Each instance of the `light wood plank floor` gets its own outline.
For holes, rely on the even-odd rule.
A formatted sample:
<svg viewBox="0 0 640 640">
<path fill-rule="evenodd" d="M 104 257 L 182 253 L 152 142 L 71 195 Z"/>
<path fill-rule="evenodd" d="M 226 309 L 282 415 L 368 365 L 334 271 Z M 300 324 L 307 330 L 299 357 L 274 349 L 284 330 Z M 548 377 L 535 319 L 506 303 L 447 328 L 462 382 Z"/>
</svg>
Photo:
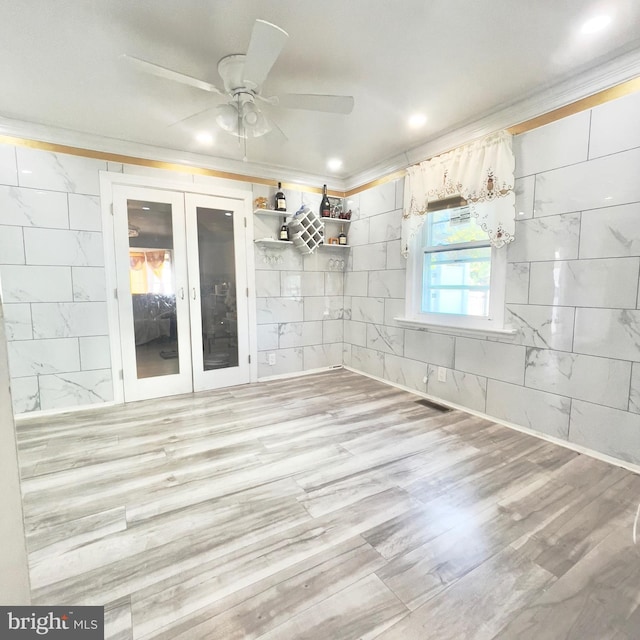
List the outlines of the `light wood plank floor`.
<svg viewBox="0 0 640 640">
<path fill-rule="evenodd" d="M 393 639 L 636 639 L 640 637 L 640 547 L 632 544 L 632 524 L 640 494 L 639 476 L 458 411 L 442 412 L 422 405 L 415 396 L 350 372 L 340 371 L 23 422 L 18 429 L 34 603 L 106 605 L 108 639 L 182 640 Z"/>
</svg>

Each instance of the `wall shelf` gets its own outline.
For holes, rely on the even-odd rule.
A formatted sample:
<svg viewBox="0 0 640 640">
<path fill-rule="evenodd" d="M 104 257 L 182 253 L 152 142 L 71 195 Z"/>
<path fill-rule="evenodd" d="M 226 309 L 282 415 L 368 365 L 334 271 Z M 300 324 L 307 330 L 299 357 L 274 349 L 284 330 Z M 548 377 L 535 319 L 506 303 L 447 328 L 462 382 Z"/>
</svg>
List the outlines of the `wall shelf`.
<svg viewBox="0 0 640 640">
<path fill-rule="evenodd" d="M 320 248 L 339 249 L 347 249 L 351 248 L 351 245 L 348 245 L 330 244 L 327 243 L 325 244 L 320 245 Z"/>
<path fill-rule="evenodd" d="M 254 243 L 260 245 L 264 245 L 273 247 L 283 245 L 290 245 L 294 243 L 291 241 L 278 240 L 269 238 L 265 238 L 263 239 L 258 239 L 254 240 Z"/>
<path fill-rule="evenodd" d="M 256 215 L 270 217 L 288 217 L 294 214 L 292 212 L 284 211 L 277 211 L 269 209 L 254 209 L 254 214 Z"/>
<path fill-rule="evenodd" d="M 329 222 L 330 223 L 349 225 L 351 223 L 351 219 L 345 219 L 326 217 L 321 217 L 320 219 L 325 223 Z"/>
</svg>

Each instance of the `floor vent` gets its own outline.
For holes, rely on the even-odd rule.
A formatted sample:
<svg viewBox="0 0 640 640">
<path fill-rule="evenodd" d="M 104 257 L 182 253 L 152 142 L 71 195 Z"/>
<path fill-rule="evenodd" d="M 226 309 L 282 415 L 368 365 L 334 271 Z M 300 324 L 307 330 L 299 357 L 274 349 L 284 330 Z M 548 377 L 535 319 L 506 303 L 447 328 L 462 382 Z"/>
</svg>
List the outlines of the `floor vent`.
<svg viewBox="0 0 640 640">
<path fill-rule="evenodd" d="M 424 406 L 431 409 L 434 409 L 443 413 L 447 412 L 452 411 L 452 408 L 437 403 L 426 399 L 416 400 L 416 404 Z"/>
</svg>

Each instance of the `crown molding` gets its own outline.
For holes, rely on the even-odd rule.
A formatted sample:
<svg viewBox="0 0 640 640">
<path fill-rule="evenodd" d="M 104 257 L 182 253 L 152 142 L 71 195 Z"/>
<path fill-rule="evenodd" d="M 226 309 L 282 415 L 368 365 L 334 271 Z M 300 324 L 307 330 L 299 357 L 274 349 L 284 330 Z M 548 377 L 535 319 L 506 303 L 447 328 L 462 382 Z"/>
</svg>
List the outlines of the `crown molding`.
<svg viewBox="0 0 640 640">
<path fill-rule="evenodd" d="M 598 66 L 586 70 L 580 74 L 562 79 L 550 87 L 529 95 L 499 110 L 484 114 L 468 122 L 459 124 L 438 136 L 406 151 L 383 160 L 363 171 L 344 178 L 303 172 L 284 167 L 242 161 L 154 146 L 13 119 L 0 117 L 0 138 L 19 138 L 14 143 L 39 148 L 60 145 L 68 149 L 47 149 L 91 157 L 98 154 L 124 156 L 112 161 L 152 166 L 164 163 L 164 168 L 212 175 L 250 182 L 273 184 L 285 177 L 289 186 L 298 186 L 304 190 L 317 191 L 319 185 L 326 183 L 333 195 L 348 193 L 353 194 L 390 179 L 397 179 L 408 166 L 445 152 L 500 129 L 511 128 L 520 133 L 522 129 L 514 126 L 531 120 L 531 128 L 543 124 L 541 116 L 556 111 L 562 117 L 594 106 L 597 102 L 584 100 L 602 91 L 601 103 L 615 98 L 623 94 L 607 90 L 640 77 L 640 48 Z"/>
<path fill-rule="evenodd" d="M 354 193 L 363 189 L 370 183 L 378 180 L 384 175 L 396 172 L 409 166 L 448 151 L 456 147 L 500 129 L 505 129 L 575 103 L 593 95 L 634 79 L 640 76 L 640 48 L 622 55 L 606 63 L 586 70 L 578 75 L 564 78 L 553 85 L 515 102 L 498 111 L 494 111 L 457 126 L 435 138 L 383 161 L 362 172 L 350 176 L 345 179 L 345 191 Z M 590 107 L 576 104 L 576 112 Z M 607 101 L 617 96 L 610 96 L 601 102 Z"/>
<path fill-rule="evenodd" d="M 34 123 L 4 117 L 0 117 L 0 137 L 20 139 L 27 146 L 43 148 L 47 145 L 69 147 L 66 151 L 62 149 L 58 151 L 91 157 L 93 152 L 103 154 L 126 157 L 112 161 L 121 162 L 130 159 L 132 164 L 142 164 L 163 163 L 174 165 L 173 169 L 186 171 L 190 169 L 224 173 L 231 179 L 244 177 L 249 181 L 275 183 L 281 181 L 293 186 L 309 187 L 314 191 L 320 189 L 319 185 L 326 184 L 331 192 L 344 193 L 344 181 L 339 178 L 298 171 L 274 165 L 247 162 L 144 144 L 79 132 L 73 130 Z"/>
</svg>

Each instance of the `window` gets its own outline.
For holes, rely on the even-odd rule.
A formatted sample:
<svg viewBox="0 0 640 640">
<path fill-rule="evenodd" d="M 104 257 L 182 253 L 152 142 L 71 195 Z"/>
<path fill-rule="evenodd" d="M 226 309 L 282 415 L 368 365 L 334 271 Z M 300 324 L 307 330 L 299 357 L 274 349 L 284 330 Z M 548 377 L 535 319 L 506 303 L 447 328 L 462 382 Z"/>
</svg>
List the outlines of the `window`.
<svg viewBox="0 0 640 640">
<path fill-rule="evenodd" d="M 472 329 L 501 330 L 503 322 L 504 293 L 506 262 L 506 249 L 499 250 L 491 247 L 488 236 L 471 214 L 465 201 L 458 197 L 431 203 L 421 230 L 413 239 L 408 265 L 407 319 L 414 322 Z"/>
<path fill-rule="evenodd" d="M 173 295 L 174 291 L 171 256 L 171 250 L 159 249 L 148 250 L 142 249 L 130 249 L 129 255 L 130 259 L 130 285 L 132 294 L 148 294 Z"/>
</svg>

